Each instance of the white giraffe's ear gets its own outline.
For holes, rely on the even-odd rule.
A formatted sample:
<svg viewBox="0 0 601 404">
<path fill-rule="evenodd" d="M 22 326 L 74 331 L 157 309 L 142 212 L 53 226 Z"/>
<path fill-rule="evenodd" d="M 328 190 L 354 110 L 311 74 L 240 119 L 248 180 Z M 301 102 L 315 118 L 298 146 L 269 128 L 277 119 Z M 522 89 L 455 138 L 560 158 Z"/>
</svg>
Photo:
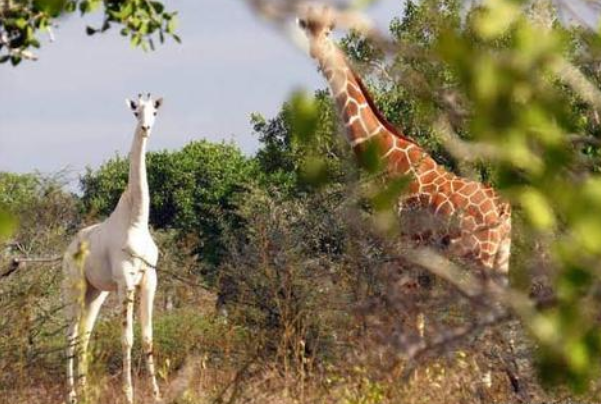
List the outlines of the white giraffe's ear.
<svg viewBox="0 0 601 404">
<path fill-rule="evenodd" d="M 163 98 L 161 97 L 157 99 L 156 99 L 154 103 L 154 106 L 157 111 L 163 104 Z"/>
<path fill-rule="evenodd" d="M 133 111 L 135 112 L 137 110 L 138 106 L 136 102 L 129 99 L 126 99 L 125 101 L 127 106 Z"/>
</svg>

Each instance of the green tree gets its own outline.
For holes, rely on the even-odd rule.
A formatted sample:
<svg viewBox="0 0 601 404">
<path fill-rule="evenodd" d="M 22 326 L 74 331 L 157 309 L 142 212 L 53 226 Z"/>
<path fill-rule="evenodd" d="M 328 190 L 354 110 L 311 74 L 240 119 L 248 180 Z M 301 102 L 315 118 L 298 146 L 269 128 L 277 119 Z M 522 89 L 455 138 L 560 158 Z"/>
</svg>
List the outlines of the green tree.
<svg viewBox="0 0 601 404">
<path fill-rule="evenodd" d="M 526 327 L 539 343 L 538 353 L 541 374 L 548 383 L 566 382 L 578 391 L 586 389 L 590 380 L 598 375 L 598 359 L 601 354 L 601 328 L 598 321 L 598 290 L 601 271 L 601 181 L 598 176 L 599 114 L 601 94 L 598 90 L 600 43 L 598 33 L 562 26 L 544 1 L 495 0 L 483 2 L 464 12 L 461 2 L 452 0 L 426 0 L 407 3 L 404 16 L 391 23 L 392 40 L 381 51 L 377 50 L 380 39 L 353 33 L 342 41 L 347 52 L 359 65 L 383 113 L 452 170 L 467 169 L 467 174 L 494 184 L 514 206 L 514 251 L 511 275 L 515 280 L 512 297 L 504 300 L 508 307 L 522 317 Z M 542 259 L 546 280 L 552 284 L 558 300 L 551 309 L 538 310 L 527 296 L 532 274 L 539 272 Z M 299 121 L 295 135 L 306 139 L 319 112 L 319 100 L 296 103 L 293 113 Z M 372 200 L 395 201 L 402 187 L 391 193 L 390 188 L 378 184 L 381 190 Z M 539 262 L 533 256 L 539 248 L 546 251 Z M 391 204 L 381 204 L 388 210 Z"/>
<path fill-rule="evenodd" d="M 251 122 L 261 145 L 255 156 L 259 168 L 262 174 L 262 185 L 276 187 L 283 197 L 296 197 L 317 190 L 320 185 L 346 182 L 348 178 L 352 178 L 358 174 L 350 158 L 350 151 L 343 138 L 338 135 L 338 120 L 333 102 L 327 91 L 318 91 L 315 95 L 315 105 L 307 102 L 307 95 L 298 93 L 288 102 L 283 105 L 279 114 L 274 118 L 267 120 L 258 114 L 252 115 Z M 299 119 L 299 110 L 305 115 Z M 309 104 L 309 110 L 302 109 Z"/>
<path fill-rule="evenodd" d="M 90 35 L 106 31 L 115 25 L 119 27 L 122 36 L 129 37 L 132 45 L 141 47 L 145 50 L 154 48 L 156 38 L 162 43 L 166 36 L 170 36 L 179 43 L 179 37 L 175 34 L 176 22 L 176 12 L 171 12 L 166 10 L 163 2 L 154 0 L 37 0 L 1 0 L 0 5 L 0 63 L 11 62 L 13 66 L 18 64 L 24 59 L 36 59 L 31 49 L 41 47 L 39 36 L 40 32 L 46 31 L 52 36 L 52 27 L 62 16 L 79 11 L 82 16 L 103 9 L 103 23 L 98 27 L 87 26 L 86 33 Z"/>
<path fill-rule="evenodd" d="M 196 251 L 204 262 L 214 265 L 218 263 L 224 251 L 222 235 L 225 229 L 235 229 L 242 225 L 235 211 L 237 201 L 257 176 L 256 164 L 232 144 L 203 141 L 196 141 L 175 152 L 164 151 L 147 153 L 148 180 L 151 191 L 151 205 L 150 222 L 157 229 L 176 229 L 182 238 L 192 238 Z M 96 171 L 89 168 L 81 180 L 82 200 L 86 211 L 96 216 L 106 216 L 112 212 L 127 184 L 128 163 L 127 159 L 117 156 L 104 164 Z"/>
<path fill-rule="evenodd" d="M 55 255 L 57 251 L 50 251 L 52 243 L 74 229 L 79 222 L 79 202 L 76 196 L 64 190 L 65 183 L 63 174 L 59 173 L 52 176 L 46 176 L 39 174 L 19 174 L 0 172 L 0 211 L 5 213 L 0 214 L 0 226 L 5 225 L 21 248 L 20 255 L 36 249 L 48 251 L 48 255 Z M 0 229 L 0 239 L 3 233 Z M 9 236 L 5 232 L 3 236 Z"/>
</svg>

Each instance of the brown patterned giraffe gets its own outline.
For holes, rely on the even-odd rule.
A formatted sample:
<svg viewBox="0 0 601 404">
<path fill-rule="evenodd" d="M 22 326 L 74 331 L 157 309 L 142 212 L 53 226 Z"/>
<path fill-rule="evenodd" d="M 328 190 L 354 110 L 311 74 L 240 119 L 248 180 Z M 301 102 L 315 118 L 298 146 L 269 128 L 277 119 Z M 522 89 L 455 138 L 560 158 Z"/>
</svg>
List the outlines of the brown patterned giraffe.
<svg viewBox="0 0 601 404">
<path fill-rule="evenodd" d="M 399 205 L 403 210 L 430 211 L 439 223 L 455 224 L 443 229 L 441 241 L 451 255 L 470 259 L 484 268 L 493 269 L 504 275 L 508 274 L 511 240 L 511 208 L 492 188 L 478 182 L 457 176 L 436 163 L 420 146 L 404 135 L 385 119 L 378 110 L 363 83 L 351 67 L 344 54 L 329 37 L 333 24 L 333 14 L 329 8 L 320 9 L 310 8 L 304 18 L 299 20 L 299 24 L 309 39 L 311 56 L 317 60 L 320 68 L 326 77 L 345 125 L 348 140 L 356 155 L 360 155 L 371 145 L 376 144 L 389 175 L 411 175 L 411 180 L 408 192 L 402 198 Z"/>
</svg>

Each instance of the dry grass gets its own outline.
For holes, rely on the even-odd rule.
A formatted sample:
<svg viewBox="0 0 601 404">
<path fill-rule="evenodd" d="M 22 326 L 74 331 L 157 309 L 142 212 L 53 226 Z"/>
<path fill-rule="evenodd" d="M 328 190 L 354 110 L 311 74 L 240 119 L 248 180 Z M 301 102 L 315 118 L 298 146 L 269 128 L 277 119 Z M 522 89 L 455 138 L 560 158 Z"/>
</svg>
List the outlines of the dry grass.
<svg viewBox="0 0 601 404">
<path fill-rule="evenodd" d="M 439 279 L 431 287 L 419 286 L 421 271 L 383 258 L 399 255 L 394 244 L 367 230 L 359 215 L 331 208 L 322 200 L 276 204 L 268 198 L 259 198 L 249 211 L 249 232 L 238 251 L 233 251 L 225 269 L 219 268 L 232 278 L 233 286 L 228 322 L 215 315 L 215 295 L 201 287 L 197 259 L 179 247 L 168 234 L 158 234 L 163 253 L 155 320 L 155 358 L 165 403 L 247 403 L 251 404 L 333 403 L 356 404 L 397 403 L 419 404 L 474 403 L 596 403 L 592 396 L 574 398 L 561 390 L 544 390 L 535 376 L 535 349 L 518 323 L 511 323 L 516 346 L 507 345 L 508 323 L 503 322 L 427 351 L 408 362 L 406 353 L 413 343 L 420 343 L 418 320 L 421 312 L 425 317 L 424 337 L 427 342 L 449 329 L 465 325 L 482 315 L 469 300 Z M 64 403 L 64 327 L 59 301 L 60 269 L 42 263 L 14 273 L 0 282 L 0 403 Z M 89 378 L 91 403 L 122 403 L 120 325 L 115 297 L 108 299 L 92 339 L 92 358 Z M 152 403 L 139 350 L 140 340 L 137 334 L 134 349 L 135 391 L 138 403 Z M 63 245 L 64 232 L 57 232 L 57 236 L 43 245 Z M 519 375 L 521 391 L 516 393 L 511 377 L 512 372 Z"/>
<path fill-rule="evenodd" d="M 343 360 L 317 367 L 312 373 L 301 376 L 298 372 L 284 372 L 282 366 L 271 359 L 250 355 L 251 345 L 248 340 L 231 339 L 232 333 L 225 332 L 222 339 L 213 341 L 198 351 L 189 353 L 183 365 L 164 372 L 161 384 L 165 403 L 250 403 L 254 404 L 331 403 L 363 404 L 388 403 L 428 404 L 433 403 L 566 403 L 570 402 L 587 403 L 599 402 L 589 397 L 574 398 L 559 391 L 545 392 L 537 381 L 534 370 L 532 348 L 522 331 L 518 332 L 518 353 L 523 394 L 515 394 L 501 358 L 507 353 L 493 329 L 447 350 L 441 355 L 431 355 L 413 366 L 403 360 L 389 361 L 390 350 L 376 345 L 370 335 L 354 339 L 355 347 L 349 346 L 347 355 Z M 11 386 L 3 386 L 0 396 L 0 403 L 33 403 L 57 404 L 63 402 L 63 372 L 51 374 L 31 368 Z M 105 365 L 96 367 L 90 378 L 90 398 L 93 403 L 124 403 L 121 386 L 120 370 L 112 371 Z M 142 363 L 137 360 L 134 392 L 138 403 L 152 403 Z M 489 369 L 491 373 L 490 383 L 484 377 Z M 390 368 L 385 365 L 392 362 L 396 365 Z"/>
</svg>

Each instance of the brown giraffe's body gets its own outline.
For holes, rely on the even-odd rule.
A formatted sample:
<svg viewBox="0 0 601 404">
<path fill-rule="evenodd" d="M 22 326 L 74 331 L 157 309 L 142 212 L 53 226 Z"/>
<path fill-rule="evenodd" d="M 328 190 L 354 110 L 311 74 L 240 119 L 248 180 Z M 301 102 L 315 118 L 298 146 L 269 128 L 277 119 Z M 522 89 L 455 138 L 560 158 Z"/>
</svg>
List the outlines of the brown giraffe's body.
<svg viewBox="0 0 601 404">
<path fill-rule="evenodd" d="M 511 241 L 511 208 L 492 188 L 478 182 L 457 176 L 436 163 L 423 149 L 392 126 L 378 111 L 365 87 L 349 65 L 344 54 L 328 37 L 330 27 L 324 23 L 324 16 L 309 15 L 309 19 L 301 21 L 301 26 L 307 31 L 311 44 L 311 55 L 318 60 L 320 67 L 327 79 L 345 125 L 346 134 L 355 154 L 359 155 L 375 143 L 390 175 L 395 176 L 408 175 L 412 177 L 408 192 L 400 199 L 401 210 L 420 210 L 430 212 L 440 222 L 449 224 L 453 222 L 455 226 L 446 225 L 443 230 L 443 240 L 451 255 L 468 258 L 486 268 L 494 269 L 505 275 L 508 271 Z"/>
</svg>

